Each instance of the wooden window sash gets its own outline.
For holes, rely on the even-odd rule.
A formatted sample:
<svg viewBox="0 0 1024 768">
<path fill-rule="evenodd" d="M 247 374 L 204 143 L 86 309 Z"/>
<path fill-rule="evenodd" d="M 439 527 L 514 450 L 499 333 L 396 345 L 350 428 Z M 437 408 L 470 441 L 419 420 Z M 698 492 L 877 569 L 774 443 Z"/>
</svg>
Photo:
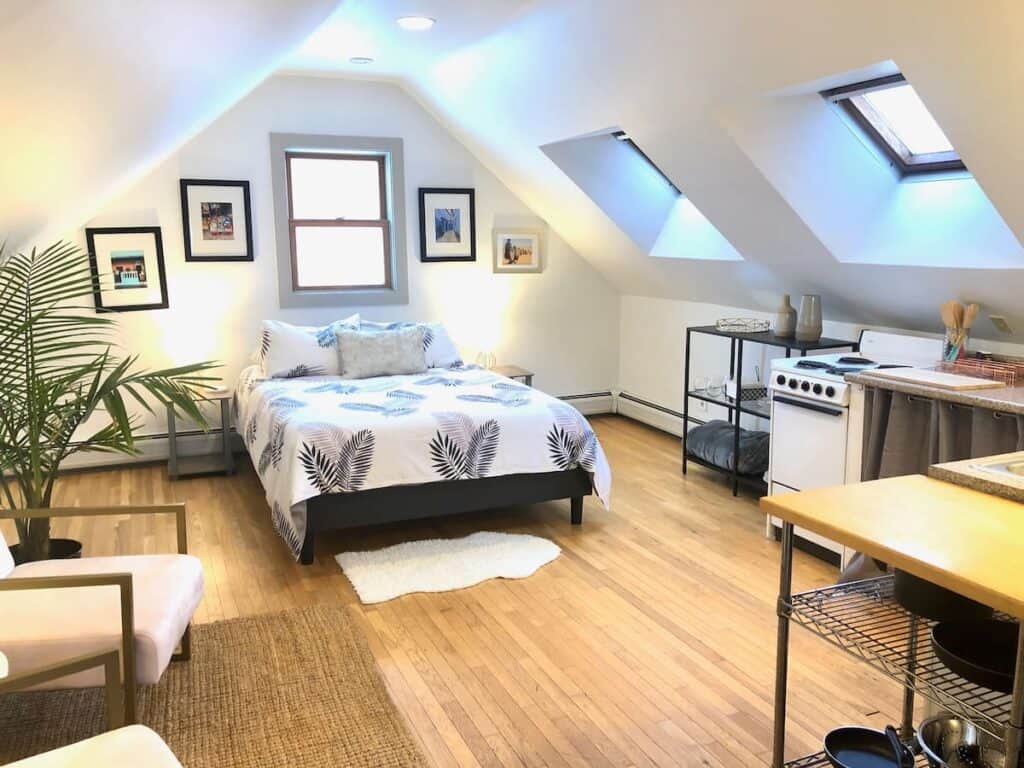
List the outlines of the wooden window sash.
<svg viewBox="0 0 1024 768">
<path fill-rule="evenodd" d="M 386 156 L 378 154 L 368 154 L 304 151 L 287 151 L 285 157 L 289 236 L 291 256 L 292 290 L 298 292 L 333 291 L 354 291 L 393 288 L 392 252 L 391 247 L 391 224 L 388 215 L 386 176 Z M 298 219 L 294 217 L 291 169 L 292 158 L 326 160 L 341 160 L 367 162 L 376 162 L 378 167 L 379 210 L 383 216 L 379 219 L 350 219 L 342 217 L 334 219 Z M 297 227 L 372 228 L 380 228 L 382 233 L 384 268 L 384 282 L 377 284 L 353 285 L 327 285 L 303 286 L 299 284 L 296 239 Z"/>
</svg>

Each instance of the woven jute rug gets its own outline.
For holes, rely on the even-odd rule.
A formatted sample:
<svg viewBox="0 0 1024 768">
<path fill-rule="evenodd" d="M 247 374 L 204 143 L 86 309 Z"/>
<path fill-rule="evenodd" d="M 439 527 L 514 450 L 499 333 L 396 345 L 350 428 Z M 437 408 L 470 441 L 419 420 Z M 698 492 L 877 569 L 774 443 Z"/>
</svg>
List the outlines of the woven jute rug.
<svg viewBox="0 0 1024 768">
<path fill-rule="evenodd" d="M 334 605 L 194 626 L 192 661 L 172 663 L 159 684 L 139 689 L 138 720 L 163 736 L 185 768 L 279 768 L 283 766 L 414 767 L 427 765 L 390 699 L 365 639 L 343 607 Z M 101 691 L 91 689 L 18 693 L 0 697 L 0 765 L 103 732 L 106 712 Z"/>
</svg>

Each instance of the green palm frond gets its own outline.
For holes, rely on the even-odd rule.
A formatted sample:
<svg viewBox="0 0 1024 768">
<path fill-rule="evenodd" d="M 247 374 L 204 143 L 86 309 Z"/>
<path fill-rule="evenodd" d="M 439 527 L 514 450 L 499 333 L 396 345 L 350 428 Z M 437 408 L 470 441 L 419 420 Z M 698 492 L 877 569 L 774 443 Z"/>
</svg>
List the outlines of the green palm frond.
<svg viewBox="0 0 1024 768">
<path fill-rule="evenodd" d="M 61 242 L 29 253 L 10 253 L 0 244 L 0 485 L 1 503 L 15 508 L 48 507 L 61 462 L 78 451 L 135 453 L 135 434 L 142 421 L 131 409 L 153 412 L 153 400 L 207 427 L 195 399 L 219 380 L 210 373 L 218 365 L 206 362 L 154 371 L 140 370 L 136 356 L 118 357 L 110 336 L 117 323 L 109 316 L 95 313 L 88 300 L 98 288 L 88 254 L 71 244 Z M 17 520 L 19 536 L 30 552 L 45 545 L 49 528 L 48 520 Z M 85 422 L 99 413 L 106 421 L 84 437 L 79 434 Z"/>
</svg>

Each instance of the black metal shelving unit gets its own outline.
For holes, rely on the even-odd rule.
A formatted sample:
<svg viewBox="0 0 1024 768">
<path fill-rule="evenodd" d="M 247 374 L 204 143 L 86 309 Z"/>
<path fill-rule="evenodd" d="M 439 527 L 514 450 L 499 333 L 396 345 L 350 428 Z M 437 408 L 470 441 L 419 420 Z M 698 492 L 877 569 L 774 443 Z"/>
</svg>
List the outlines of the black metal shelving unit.
<svg viewBox="0 0 1024 768">
<path fill-rule="evenodd" d="M 760 475 L 745 475 L 738 472 L 740 447 L 741 415 L 746 414 L 765 419 L 770 419 L 770 402 L 768 398 L 745 402 L 740 399 L 732 400 L 723 395 L 719 397 L 709 395 L 705 392 L 695 392 L 690 389 L 691 334 L 697 333 L 730 339 L 730 359 L 729 378 L 737 377 L 736 371 L 742 372 L 744 344 L 750 343 L 786 349 L 786 358 L 795 351 L 804 357 L 808 352 L 848 348 L 854 352 L 859 350 L 859 342 L 823 337 L 814 342 L 799 341 L 794 338 L 780 338 L 769 331 L 753 333 L 747 333 L 723 330 L 712 326 L 691 326 L 686 328 L 686 344 L 684 354 L 684 382 L 682 460 L 682 472 L 686 475 L 688 462 L 693 462 L 701 466 L 730 475 L 733 487 L 732 492 L 736 497 L 741 481 L 764 485 Z M 727 408 L 728 420 L 734 427 L 734 460 L 732 469 L 717 466 L 687 453 L 687 434 L 690 421 L 689 405 L 690 397 Z M 736 381 L 742 385 L 741 373 Z"/>
<path fill-rule="evenodd" d="M 901 735 L 908 744 L 913 740 L 915 695 L 921 695 L 949 712 L 971 722 L 991 737 L 1004 740 L 1009 754 L 1006 766 L 1024 765 L 1024 755 L 1018 738 L 1024 719 L 1024 643 L 1020 647 L 1017 660 L 1018 682 L 1013 695 L 997 692 L 966 680 L 947 668 L 932 651 L 929 636 L 935 622 L 909 612 L 894 600 L 892 575 L 861 581 L 824 587 L 797 594 L 791 594 L 793 539 L 793 523 L 783 522 L 782 555 L 778 609 L 779 618 L 775 689 L 772 768 L 807 768 L 830 765 L 822 752 L 787 761 L 784 757 L 788 684 L 789 626 L 795 623 L 892 679 L 903 688 Z M 997 618 L 1012 620 L 1010 616 L 997 613 Z M 919 756 L 917 765 L 926 765 Z"/>
</svg>

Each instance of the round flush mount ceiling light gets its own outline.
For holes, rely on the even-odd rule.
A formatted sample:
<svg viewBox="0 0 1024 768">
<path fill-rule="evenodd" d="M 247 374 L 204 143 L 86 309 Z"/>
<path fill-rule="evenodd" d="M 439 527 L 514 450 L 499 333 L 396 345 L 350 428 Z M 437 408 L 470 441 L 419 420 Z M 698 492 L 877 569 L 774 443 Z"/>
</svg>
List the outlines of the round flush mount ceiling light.
<svg viewBox="0 0 1024 768">
<path fill-rule="evenodd" d="M 349 59 L 350 63 L 358 65 L 368 65 L 373 63 L 374 61 L 373 57 L 363 56 L 354 56 Z"/>
<path fill-rule="evenodd" d="M 435 19 L 430 17 L 422 16 L 403 16 L 396 19 L 396 23 L 402 28 L 408 31 L 425 31 L 430 29 L 435 23 Z"/>
</svg>

